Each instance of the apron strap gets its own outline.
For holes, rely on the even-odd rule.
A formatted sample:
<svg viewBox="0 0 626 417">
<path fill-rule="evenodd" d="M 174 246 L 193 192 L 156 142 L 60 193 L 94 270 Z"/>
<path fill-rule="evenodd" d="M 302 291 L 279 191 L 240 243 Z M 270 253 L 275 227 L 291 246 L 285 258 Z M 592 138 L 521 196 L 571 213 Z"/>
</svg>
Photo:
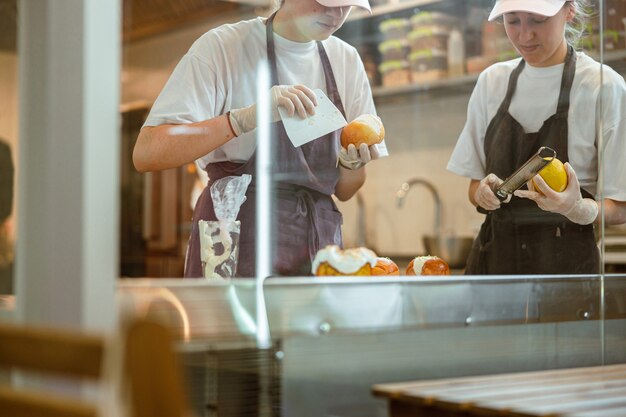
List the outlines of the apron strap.
<svg viewBox="0 0 626 417">
<path fill-rule="evenodd" d="M 510 76 L 505 97 L 502 102 L 498 111 L 501 112 L 508 112 L 509 107 L 517 86 L 517 81 L 525 65 L 525 61 L 522 59 L 518 65 L 513 71 Z"/>
<path fill-rule="evenodd" d="M 565 66 L 563 72 L 561 83 L 560 93 L 558 101 L 557 114 L 567 114 L 569 110 L 570 95 L 576 69 L 576 55 L 572 46 L 568 44 L 568 50 L 565 61 Z"/>
</svg>

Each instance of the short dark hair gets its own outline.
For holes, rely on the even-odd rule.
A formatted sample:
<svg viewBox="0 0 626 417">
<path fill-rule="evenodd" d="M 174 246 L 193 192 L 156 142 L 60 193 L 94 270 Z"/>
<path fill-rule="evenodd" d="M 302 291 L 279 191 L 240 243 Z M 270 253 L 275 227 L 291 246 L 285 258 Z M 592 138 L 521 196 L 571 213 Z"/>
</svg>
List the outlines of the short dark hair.
<svg viewBox="0 0 626 417">
<path fill-rule="evenodd" d="M 11 147 L 0 137 L 0 222 L 2 222 L 8 218 L 12 211 L 14 187 L 14 167 L 11 154 Z"/>
</svg>

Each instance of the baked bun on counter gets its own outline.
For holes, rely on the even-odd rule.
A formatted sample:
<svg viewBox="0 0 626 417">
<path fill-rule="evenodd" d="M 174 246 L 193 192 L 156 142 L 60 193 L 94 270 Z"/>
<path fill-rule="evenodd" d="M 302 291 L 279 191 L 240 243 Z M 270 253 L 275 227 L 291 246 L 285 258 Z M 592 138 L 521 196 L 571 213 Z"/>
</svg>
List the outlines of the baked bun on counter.
<svg viewBox="0 0 626 417">
<path fill-rule="evenodd" d="M 450 275 L 450 270 L 448 264 L 442 259 L 436 256 L 418 256 L 411 260 L 406 269 L 406 275 Z"/>
<path fill-rule="evenodd" d="M 371 275 L 399 275 L 399 269 L 396 263 L 389 258 L 385 257 L 378 257 L 376 264 L 372 269 Z"/>
<path fill-rule="evenodd" d="M 378 116 L 370 114 L 365 114 L 358 117 L 349 123 L 343 128 L 340 139 L 342 147 L 347 148 L 349 144 L 353 144 L 358 148 L 361 143 L 365 143 L 369 146 L 382 142 L 385 135 L 385 130 L 381 120 Z"/>
<path fill-rule="evenodd" d="M 372 275 L 372 269 L 376 264 L 378 257 L 373 251 L 363 247 L 347 249 L 342 249 L 335 245 L 329 245 L 317 252 L 312 264 L 312 273 L 317 276 L 339 276 Z"/>
</svg>

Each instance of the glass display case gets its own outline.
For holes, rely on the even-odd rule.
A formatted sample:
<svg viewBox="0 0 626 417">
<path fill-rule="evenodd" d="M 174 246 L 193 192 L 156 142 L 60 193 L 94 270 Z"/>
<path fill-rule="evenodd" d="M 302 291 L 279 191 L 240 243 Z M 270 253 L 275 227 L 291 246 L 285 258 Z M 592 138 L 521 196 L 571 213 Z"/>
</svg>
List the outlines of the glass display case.
<svg viewBox="0 0 626 417">
<path fill-rule="evenodd" d="M 571 210 L 533 208 L 527 224 L 505 219 L 523 232 L 546 219 L 544 212 L 561 211 L 552 236 L 529 234 L 540 250 L 522 258 L 496 256 L 495 265 L 541 266 L 554 250 L 561 262 L 578 265 L 598 255 L 598 262 L 585 270 L 518 273 L 468 273 L 467 261 L 492 209 L 477 209 L 476 189 L 494 166 L 503 181 L 532 153 L 495 146 L 489 163 L 481 145 L 492 117 L 473 115 L 481 100 L 496 113 L 509 84 L 509 74 L 488 85 L 485 70 L 518 66 L 519 56 L 501 18 L 488 21 L 494 0 L 370 0 L 371 13 L 358 8 L 329 11 L 314 0 L 283 0 L 332 19 L 310 22 L 335 34 L 322 42 L 332 59 L 327 64 L 315 43 L 299 42 L 298 32 L 278 30 L 279 53 L 310 44 L 309 60 L 277 64 L 279 82 L 292 85 L 301 77 L 335 103 L 347 124 L 362 113 L 377 113 L 385 128 L 385 148 L 367 149 L 370 159 L 341 152 L 339 128 L 302 146 L 325 143 L 317 172 L 322 188 L 302 184 L 301 154 L 282 153 L 290 144 L 271 115 L 271 67 L 255 65 L 271 54 L 266 48 L 256 52 L 247 42 L 266 46 L 267 20 L 279 5 L 249 2 L 123 0 L 102 9 L 122 18 L 119 27 L 86 22 L 99 36 L 84 36 L 85 42 L 114 38 L 106 63 L 90 54 L 74 57 L 79 75 L 60 65 L 38 65 L 71 40 L 78 42 L 61 14 L 51 15 L 49 44 L 27 36 L 29 26 L 43 39 L 42 15 L 16 1 L 0 1 L 0 31 L 20 32 L 23 45 L 38 45 L 51 55 L 24 49 L 0 36 L 0 91 L 7 109 L 0 118 L 0 137 L 9 137 L 18 172 L 45 166 L 51 174 L 40 181 L 30 176 L 16 188 L 23 208 L 13 211 L 24 229 L 0 229 L 0 264 L 6 259 L 4 241 L 21 240 L 19 288 L 31 298 L 22 308 L 72 321 L 64 303 L 78 299 L 79 309 L 112 321 L 115 315 L 147 315 L 167 323 L 175 332 L 196 416 L 387 416 L 386 404 L 370 393 L 376 383 L 622 363 L 624 358 L 626 231 L 620 209 L 626 200 L 619 142 L 624 144 L 623 115 L 610 113 L 624 105 L 626 64 L 626 0 L 601 0 L 577 3 L 586 22 L 572 21 L 572 28 L 583 31 L 571 56 L 584 64 L 589 83 L 578 89 L 569 132 L 572 144 L 535 143 L 559 148 L 557 157 L 574 165 L 585 199 L 598 201 L 598 220 L 584 226 L 586 248 L 573 248 Z M 229 232 L 200 237 L 200 221 L 218 220 L 193 214 L 199 204 L 218 204 L 206 189 L 220 177 L 252 176 L 245 195 L 229 191 L 224 198 L 238 197 L 239 208 L 251 216 L 240 216 L 239 257 L 248 266 L 235 277 L 220 278 L 203 272 L 236 241 Z M 320 239 L 346 248 L 368 249 L 369 276 L 357 276 L 358 268 L 332 276 L 316 276 Z M 185 146 L 157 154 L 155 166 L 137 167 L 137 139 L 147 127 L 170 126 L 168 140 L 185 140 Z M 450 275 L 424 277 L 408 266 L 439 257 L 448 264 Z M 206 32 L 225 36 L 242 21 L 250 31 L 240 47 L 229 49 Z M 538 107 L 552 101 L 556 109 L 561 85 L 540 84 L 530 101 Z M 119 82 L 119 97 L 106 89 L 93 96 L 71 80 L 110 81 Z M 387 258 L 397 265 L 398 275 L 371 276 L 377 258 Z M 183 279 L 191 247 L 203 262 L 198 276 Z M 20 296 L 0 295 L 0 313 L 19 309 Z M 253 128 L 230 114 L 257 105 Z M 89 277 L 80 285 L 58 288 L 58 274 Z M 475 164 L 461 175 L 448 165 L 456 151 L 455 160 Z M 194 148 L 199 142 L 221 135 L 226 138 L 219 147 Z M 473 135 L 481 139 L 457 152 L 460 137 Z M 74 90 L 57 104 L 49 94 Z M 117 133 L 97 142 L 92 138 L 108 129 Z M 206 254 L 203 238 L 211 239 L 215 253 Z M 548 23 L 533 16 L 527 23 L 539 27 Z M 24 67 L 21 84 L 16 83 L 19 61 Z M 46 192 L 62 186 L 61 198 Z M 515 115 L 533 119 L 534 109 Z M 106 116 L 93 128 L 94 113 Z M 100 156 L 115 163 L 96 166 Z M 506 158 L 509 170 L 504 174 L 499 162 Z M 51 143 L 41 139 L 52 126 Z M 343 54 L 354 59 L 342 68 Z M 526 241 L 515 241 L 524 254 Z M 326 83 L 330 72 L 339 81 Z M 472 161 L 471 151 L 485 160 Z M 201 124 L 214 119 L 218 127 Z M 555 66 L 565 74 L 564 61 Z"/>
</svg>

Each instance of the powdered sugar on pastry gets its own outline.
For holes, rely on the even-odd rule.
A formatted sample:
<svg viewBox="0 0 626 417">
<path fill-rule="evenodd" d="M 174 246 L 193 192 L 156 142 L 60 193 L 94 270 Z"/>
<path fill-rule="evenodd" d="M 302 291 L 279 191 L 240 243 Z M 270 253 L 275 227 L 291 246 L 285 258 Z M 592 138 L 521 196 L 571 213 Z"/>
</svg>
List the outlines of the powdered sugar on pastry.
<svg viewBox="0 0 626 417">
<path fill-rule="evenodd" d="M 434 256 L 418 256 L 413 259 L 413 271 L 414 275 L 420 275 L 424 265 L 427 261 L 432 260 L 438 259 L 438 257 Z"/>
<path fill-rule="evenodd" d="M 366 264 L 370 264 L 371 268 L 375 266 L 377 261 L 377 255 L 372 251 L 366 248 L 354 248 L 342 250 L 337 245 L 330 245 L 318 251 L 312 264 L 312 273 L 315 274 L 321 264 L 325 262 L 340 272 L 348 275 L 357 271 Z"/>
</svg>

